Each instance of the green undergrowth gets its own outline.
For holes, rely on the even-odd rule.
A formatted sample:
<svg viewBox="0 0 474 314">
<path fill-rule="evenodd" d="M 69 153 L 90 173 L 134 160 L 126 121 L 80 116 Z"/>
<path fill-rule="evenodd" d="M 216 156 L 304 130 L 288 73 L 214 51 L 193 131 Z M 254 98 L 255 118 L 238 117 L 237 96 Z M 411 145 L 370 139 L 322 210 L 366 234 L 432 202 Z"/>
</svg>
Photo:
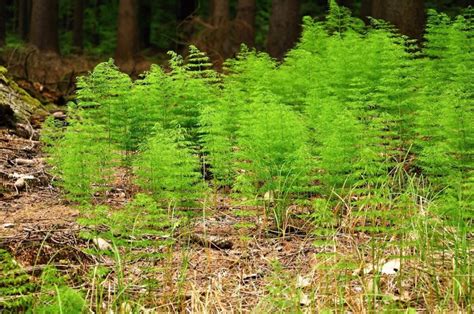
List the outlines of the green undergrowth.
<svg viewBox="0 0 474 314">
<path fill-rule="evenodd" d="M 37 289 L 35 284 L 30 276 L 22 270 L 22 269 L 10 255 L 7 251 L 0 249 L 0 310 L 11 311 L 20 310 L 30 307 L 33 300 L 32 293 Z"/>
<path fill-rule="evenodd" d="M 121 209 L 112 209 L 107 206 L 98 206 L 90 208 L 86 208 L 82 210 L 83 214 L 79 221 L 79 223 L 87 228 L 80 234 L 84 239 L 93 240 L 97 238 L 104 239 L 118 248 L 131 251 L 127 258 L 158 258 L 162 257 L 162 248 L 171 246 L 174 242 L 175 231 L 180 225 L 185 223 L 187 219 L 186 213 L 169 212 L 160 208 L 153 199 L 146 195 L 142 194 L 138 194 L 131 202 Z M 92 250 L 91 253 L 100 253 L 100 250 L 96 251 Z M 111 254 L 114 252 L 106 250 L 107 254 Z"/>
<path fill-rule="evenodd" d="M 351 16 L 349 11 L 330 1 L 330 12 L 325 22 L 304 18 L 302 38 L 280 64 L 267 55 L 244 47 L 234 59 L 226 61 L 223 74 L 215 72 L 205 54 L 192 47 L 187 59 L 170 52 L 169 71 L 156 66 L 133 82 L 110 61 L 99 64 L 92 73 L 78 80 L 77 103 L 70 105 L 67 126 L 59 125 L 51 118 L 45 124 L 43 139 L 57 182 L 70 200 L 87 205 L 82 223 L 91 229 L 83 235 L 90 240 L 101 237 L 113 244 L 112 255 L 150 246 L 160 259 L 164 247 L 171 247 L 175 229 L 181 226 L 187 209 L 208 209 L 222 194 L 234 204 L 255 206 L 271 218 L 265 227 L 285 236 L 297 208 L 314 227 L 315 246 L 330 247 L 341 233 L 366 235 L 371 240 L 360 247 L 360 256 L 371 256 L 376 264 L 382 251 L 393 251 L 394 258 L 411 256 L 424 265 L 440 262 L 439 256 L 449 256 L 454 262 L 448 267 L 451 276 L 442 282 L 428 276 L 440 309 L 466 310 L 472 305 L 472 259 L 470 255 L 473 226 L 473 81 L 473 12 L 469 7 L 456 19 L 430 10 L 424 45 L 398 34 L 392 26 L 374 19 L 369 27 Z M 131 174 L 128 179 L 140 192 L 132 202 L 120 209 L 89 205 L 103 200 L 123 171 Z M 329 272 L 345 269 L 338 278 L 324 278 L 331 282 L 350 283 L 353 266 L 362 261 L 341 259 Z M 380 310 L 379 297 L 375 290 L 380 280 L 374 277 L 370 287 L 365 283 L 364 309 Z M 342 300 L 328 306 L 345 310 L 343 291 L 330 291 Z M 392 302 L 393 308 L 411 308 L 406 304 Z M 450 295 L 443 299 L 441 295 L 447 288 Z M 278 291 L 268 291 L 279 299 Z M 289 307 L 294 307 L 292 294 Z M 327 260 L 334 262 L 337 254 Z"/>
<path fill-rule="evenodd" d="M 59 273 L 53 266 L 47 266 L 41 270 L 41 275 L 39 279 L 27 273 L 5 250 L 0 250 L 0 312 L 5 313 L 80 313 L 85 312 L 86 304 L 84 297 L 81 292 L 68 286 L 67 278 Z"/>
</svg>

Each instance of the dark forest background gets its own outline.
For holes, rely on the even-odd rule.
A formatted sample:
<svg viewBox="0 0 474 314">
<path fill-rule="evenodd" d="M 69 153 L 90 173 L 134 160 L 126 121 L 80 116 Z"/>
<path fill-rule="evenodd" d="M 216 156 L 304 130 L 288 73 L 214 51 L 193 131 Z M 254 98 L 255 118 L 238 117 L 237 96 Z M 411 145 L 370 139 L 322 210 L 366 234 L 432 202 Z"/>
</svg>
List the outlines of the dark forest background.
<svg viewBox="0 0 474 314">
<path fill-rule="evenodd" d="M 34 47 L 37 52 L 54 54 L 63 56 L 76 55 L 94 56 L 98 58 L 114 57 L 116 61 L 125 71 L 131 72 L 142 59 L 155 62 L 165 59 L 165 51 L 172 50 L 182 53 L 187 45 L 192 44 L 207 52 L 216 64 L 234 55 L 240 48 L 241 43 L 269 53 L 272 57 L 280 59 L 294 44 L 299 37 L 301 18 L 306 15 L 322 20 L 328 9 L 328 0 L 106 0 L 0 0 L 0 47 L 4 52 L 23 47 Z M 426 9 L 432 8 L 453 15 L 470 4 L 471 0 L 337 0 L 339 4 L 345 6 L 367 23 L 368 16 L 387 20 L 399 28 L 400 32 L 413 38 L 421 39 L 424 29 Z M 3 54 L 3 64 L 7 57 Z"/>
</svg>

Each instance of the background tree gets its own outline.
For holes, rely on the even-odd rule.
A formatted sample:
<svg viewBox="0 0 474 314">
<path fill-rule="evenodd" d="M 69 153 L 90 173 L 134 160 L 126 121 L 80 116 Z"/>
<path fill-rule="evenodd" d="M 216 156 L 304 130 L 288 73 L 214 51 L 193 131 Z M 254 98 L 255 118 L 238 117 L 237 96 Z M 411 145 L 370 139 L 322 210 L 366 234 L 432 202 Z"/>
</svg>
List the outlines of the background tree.
<svg viewBox="0 0 474 314">
<path fill-rule="evenodd" d="M 210 55 L 215 65 L 219 66 L 226 59 L 235 55 L 240 48 L 240 44 L 244 43 L 261 51 L 268 51 L 273 57 L 282 58 L 287 50 L 293 47 L 299 35 L 299 25 L 304 14 L 321 21 L 328 10 L 328 0 L 177 0 L 129 0 L 125 1 L 113 0 L 2 0 L 1 9 L 6 8 L 6 34 L 11 44 L 17 45 L 21 44 L 21 39 L 36 44 L 41 50 L 60 51 L 64 54 L 75 53 L 85 50 L 86 55 L 91 54 L 105 59 L 115 55 L 119 63 L 129 60 L 138 52 L 143 51 L 141 61 L 159 63 L 163 58 L 163 53 L 169 50 L 184 52 L 189 44 L 193 44 Z M 353 11 L 353 15 L 365 17 L 370 16 L 387 20 L 399 28 L 401 32 L 412 37 L 421 38 L 424 31 L 424 9 L 433 9 L 444 12 L 450 16 L 458 15 L 462 9 L 472 2 L 468 0 L 400 0 L 396 1 L 380 0 L 334 0 L 339 4 L 349 8 Z M 46 16 L 36 18 L 37 23 L 29 35 L 33 4 L 44 13 L 35 13 L 35 16 Z M 134 8 L 131 15 L 119 17 L 119 6 L 130 6 L 130 2 Z M 56 36 L 57 32 L 59 36 L 59 48 L 56 48 Z M 54 8 L 59 2 L 59 9 Z M 54 25 L 46 27 L 42 24 Z"/>
<path fill-rule="evenodd" d="M 74 3 L 73 29 L 73 47 L 75 48 L 76 52 L 81 53 L 83 49 L 84 43 L 84 33 L 83 29 L 84 17 L 84 1 L 82 0 L 75 0 Z"/>
<path fill-rule="evenodd" d="M 401 0 L 397 1 L 383 0 L 364 0 L 362 3 L 362 13 L 364 17 L 368 15 L 378 19 L 382 19 L 392 23 L 399 29 L 401 33 L 409 36 L 413 38 L 421 39 L 424 31 L 425 17 L 425 9 L 423 0 Z"/>
<path fill-rule="evenodd" d="M 210 0 L 210 13 L 211 21 L 213 25 L 218 25 L 224 22 L 229 20 L 229 0 Z"/>
<path fill-rule="evenodd" d="M 6 11 L 6 0 L 0 0 L 0 47 L 2 47 L 5 45 L 6 37 L 6 20 L 7 16 Z"/>
<path fill-rule="evenodd" d="M 300 31 L 300 0 L 273 0 L 272 3 L 269 31 L 267 39 L 267 51 L 273 58 L 281 59 L 288 50 L 293 47 L 298 38 Z"/>
<path fill-rule="evenodd" d="M 182 51 L 186 48 L 186 44 L 192 36 L 195 31 L 195 28 L 192 22 L 193 15 L 197 13 L 198 4 L 196 0 L 180 0 L 178 3 L 176 18 L 177 18 L 177 38 L 178 36 L 177 44 L 175 48 L 178 51 Z"/>
<path fill-rule="evenodd" d="M 138 23 L 139 41 L 139 49 L 148 49 L 151 45 L 151 26 L 153 14 L 153 8 L 152 3 L 148 0 L 141 0 L 138 9 L 138 13 L 139 19 Z"/>
<path fill-rule="evenodd" d="M 32 5 L 31 0 L 18 0 L 17 5 L 18 27 L 18 32 L 20 36 L 20 38 L 26 41 L 28 38 L 29 27 L 31 16 L 31 11 Z"/>
<path fill-rule="evenodd" d="M 243 32 L 242 37 L 242 42 L 249 46 L 255 46 L 255 31 L 256 9 L 256 0 L 238 0 L 236 19 L 244 23 L 245 29 L 248 31 Z"/>
<path fill-rule="evenodd" d="M 355 5 L 355 0 L 338 0 L 337 2 L 338 4 L 346 7 L 352 10 L 354 9 Z"/>
<path fill-rule="evenodd" d="M 43 52 L 50 52 L 59 53 L 58 23 L 58 14 L 59 4 L 58 0 L 34 0 L 32 3 L 32 10 L 30 27 L 29 38 L 29 42 Z"/>
<path fill-rule="evenodd" d="M 178 4 L 177 15 L 177 19 L 178 21 L 182 21 L 186 19 L 193 14 L 196 13 L 197 5 L 197 0 L 180 0 Z"/>
<path fill-rule="evenodd" d="M 360 17 L 367 23 L 369 22 L 368 17 L 370 17 L 372 14 L 372 0 L 362 0 L 361 2 L 360 13 Z"/>
<path fill-rule="evenodd" d="M 133 59 L 139 48 L 137 12 L 137 0 L 120 0 L 119 7 L 118 19 L 117 44 L 115 54 L 115 59 L 117 63 L 124 71 L 129 72 L 133 69 Z"/>
</svg>

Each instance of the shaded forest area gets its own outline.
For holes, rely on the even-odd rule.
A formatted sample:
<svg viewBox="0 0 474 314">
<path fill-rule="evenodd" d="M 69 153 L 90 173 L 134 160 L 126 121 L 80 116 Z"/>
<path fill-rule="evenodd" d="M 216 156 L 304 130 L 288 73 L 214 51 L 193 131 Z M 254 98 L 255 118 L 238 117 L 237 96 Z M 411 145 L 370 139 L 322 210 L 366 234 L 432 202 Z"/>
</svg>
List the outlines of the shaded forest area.
<svg viewBox="0 0 474 314">
<path fill-rule="evenodd" d="M 225 59 L 235 56 L 243 43 L 260 51 L 266 51 L 274 58 L 281 59 L 288 50 L 293 47 L 300 34 L 302 17 L 307 15 L 321 20 L 328 9 L 327 0 L 182 0 L 178 1 L 122 0 L 118 1 L 108 0 L 0 0 L 0 45 L 3 49 L 1 63 L 10 68 L 21 68 L 11 71 L 17 76 L 39 81 L 44 84 L 53 83 L 54 78 L 46 78 L 46 73 L 34 69 L 37 64 L 48 64 L 48 68 L 74 68 L 67 73 L 59 73 L 55 80 L 68 80 L 64 77 L 73 72 L 80 73 L 108 57 L 113 57 L 124 72 L 136 74 L 148 69 L 151 63 L 160 63 L 167 51 L 183 52 L 190 43 L 208 54 L 216 65 L 221 65 Z M 435 0 L 431 1 L 415 0 L 392 1 L 386 0 L 339 0 L 339 4 L 350 8 L 354 14 L 368 23 L 368 16 L 387 20 L 399 28 L 400 32 L 414 38 L 421 39 L 424 30 L 426 9 L 431 8 L 454 15 L 469 4 L 470 0 Z M 35 47 L 35 52 L 52 53 L 67 56 L 95 56 L 81 67 L 70 65 L 77 62 L 62 62 L 61 66 L 50 66 L 50 62 L 34 61 L 30 51 L 18 52 L 26 46 Z"/>
</svg>

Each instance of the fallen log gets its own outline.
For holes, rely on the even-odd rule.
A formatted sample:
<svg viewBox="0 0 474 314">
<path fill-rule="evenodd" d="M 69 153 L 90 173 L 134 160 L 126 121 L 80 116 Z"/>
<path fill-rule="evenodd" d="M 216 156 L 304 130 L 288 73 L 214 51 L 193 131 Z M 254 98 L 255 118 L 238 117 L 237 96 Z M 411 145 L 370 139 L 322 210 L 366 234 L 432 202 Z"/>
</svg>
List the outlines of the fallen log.
<svg viewBox="0 0 474 314">
<path fill-rule="evenodd" d="M 40 102 L 31 96 L 11 79 L 7 75 L 7 70 L 3 67 L 0 66 L 0 127 L 4 127 L 17 130 L 18 128 L 27 129 L 27 131 L 32 132 L 30 121 L 33 115 L 46 116 L 48 113 Z M 27 133 L 22 135 L 29 137 Z M 29 128 L 24 126 L 30 126 Z"/>
</svg>

